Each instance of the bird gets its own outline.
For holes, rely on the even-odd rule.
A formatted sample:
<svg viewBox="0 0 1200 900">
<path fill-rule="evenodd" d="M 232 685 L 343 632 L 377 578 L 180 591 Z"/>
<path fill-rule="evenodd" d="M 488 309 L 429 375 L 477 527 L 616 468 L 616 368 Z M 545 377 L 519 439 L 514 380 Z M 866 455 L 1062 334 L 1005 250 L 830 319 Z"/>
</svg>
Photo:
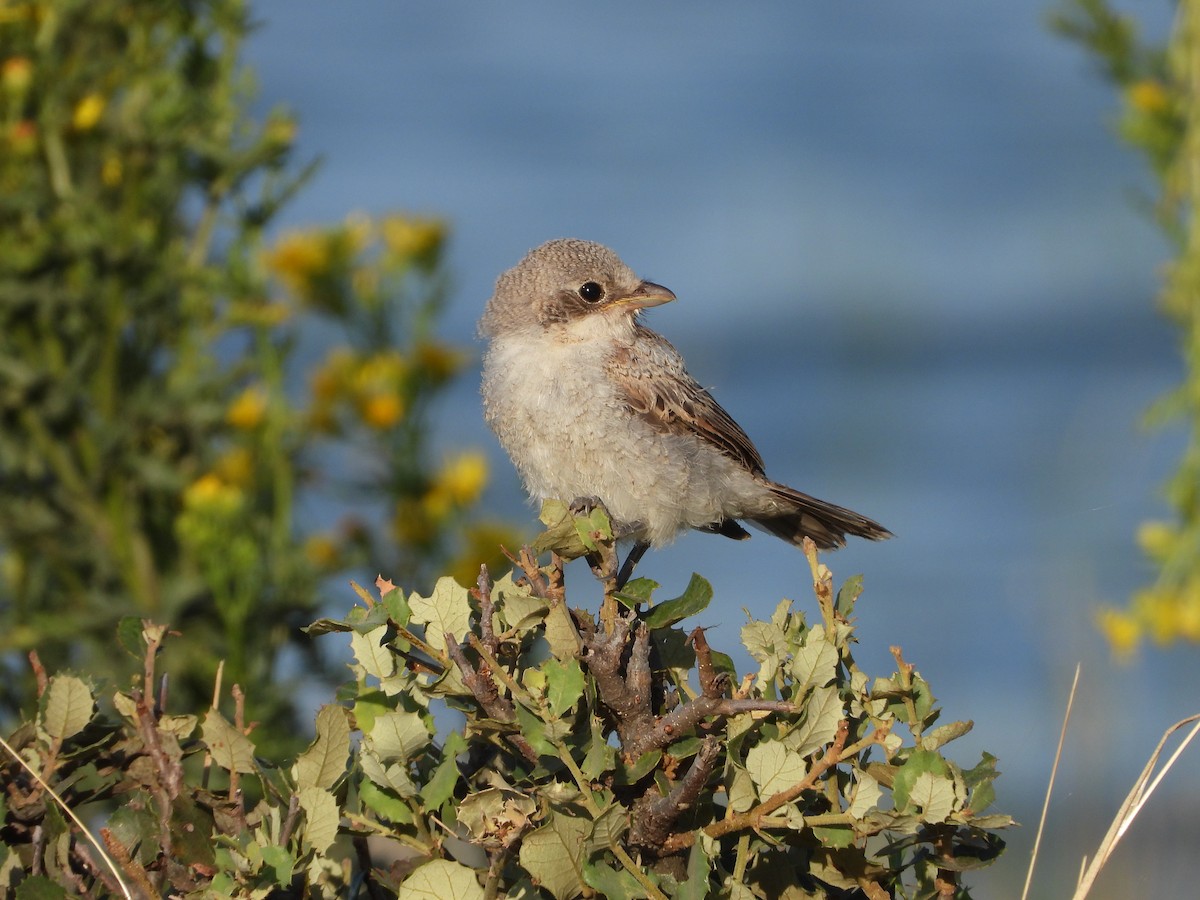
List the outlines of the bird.
<svg viewBox="0 0 1200 900">
<path fill-rule="evenodd" d="M 517 264 L 500 275 L 478 325 L 484 350 L 481 389 L 485 419 L 514 464 L 533 502 L 554 499 L 573 504 L 603 504 L 619 539 L 633 541 L 627 559 L 615 578 L 620 590 L 645 552 L 693 529 L 740 540 L 751 537 L 742 520 L 799 547 L 807 536 L 822 550 L 844 546 L 847 534 L 877 541 L 893 536 L 888 529 L 855 511 L 824 501 L 767 478 L 762 457 L 743 429 L 687 370 L 682 356 L 667 340 L 641 322 L 643 311 L 677 299 L 670 289 L 639 277 L 614 251 L 599 243 L 570 238 L 551 240 L 529 251 Z"/>
</svg>

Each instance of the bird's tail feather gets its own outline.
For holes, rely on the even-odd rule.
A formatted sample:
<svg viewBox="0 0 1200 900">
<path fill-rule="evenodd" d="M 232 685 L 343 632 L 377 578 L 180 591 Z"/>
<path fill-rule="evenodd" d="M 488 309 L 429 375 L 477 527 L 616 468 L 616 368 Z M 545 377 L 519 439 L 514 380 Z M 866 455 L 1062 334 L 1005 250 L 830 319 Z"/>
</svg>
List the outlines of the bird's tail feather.
<svg viewBox="0 0 1200 900">
<path fill-rule="evenodd" d="M 770 513 L 746 518 L 753 524 L 797 546 L 801 545 L 805 536 L 812 539 L 819 549 L 833 549 L 846 545 L 846 534 L 881 541 L 892 536 L 891 532 L 876 522 L 851 510 L 815 498 L 781 484 L 770 483 L 774 509 Z"/>
</svg>

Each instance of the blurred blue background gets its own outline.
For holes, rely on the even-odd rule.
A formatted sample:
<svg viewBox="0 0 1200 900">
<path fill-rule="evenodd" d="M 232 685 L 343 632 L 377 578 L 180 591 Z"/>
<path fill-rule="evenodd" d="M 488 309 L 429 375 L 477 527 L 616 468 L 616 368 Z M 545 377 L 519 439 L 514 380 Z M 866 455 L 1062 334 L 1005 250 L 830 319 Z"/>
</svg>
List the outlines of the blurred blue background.
<svg viewBox="0 0 1200 900">
<path fill-rule="evenodd" d="M 261 27 L 248 45 L 247 62 L 259 72 L 262 108 L 284 103 L 300 114 L 300 153 L 325 159 L 314 181 L 285 212 L 281 228 L 341 220 L 351 210 L 408 210 L 446 216 L 452 224 L 454 292 L 444 336 L 467 344 L 497 274 L 542 240 L 569 235 L 609 243 L 639 273 L 669 286 L 681 300 L 648 315 L 758 444 L 773 478 L 879 519 L 898 535 L 885 545 L 858 543 L 825 559 L 839 580 L 863 572 L 867 589 L 859 605 L 859 663 L 873 675 L 893 671 L 888 645 L 897 644 L 931 683 L 948 720 L 973 717 L 977 727 L 951 754 L 970 767 L 984 748 L 1000 756 L 999 808 L 1024 822 L 999 865 L 971 880 L 979 897 L 1013 893 L 1022 880 L 1073 669 L 1081 661 L 1084 674 L 1033 896 L 1066 896 L 1083 853 L 1091 853 L 1163 727 L 1200 707 L 1200 657 L 1195 648 L 1151 650 L 1130 666 L 1115 665 L 1091 621 L 1099 604 L 1120 603 L 1154 575 L 1132 543 L 1137 523 L 1166 513 L 1158 490 L 1184 446 L 1182 432 L 1145 433 L 1138 416 L 1182 376 L 1175 335 L 1154 310 L 1158 270 L 1171 253 L 1136 206 L 1151 185 L 1137 158 L 1111 135 L 1117 100 L 1080 50 L 1047 32 L 1043 2 L 858 4 L 615 2 L 604 4 L 301 4 L 272 1 L 254 5 Z M 715 646 L 734 643 L 745 613 L 766 616 L 782 596 L 814 608 L 804 557 L 764 534 L 745 544 L 694 533 L 647 557 L 640 569 L 673 597 L 696 570 L 713 582 L 717 600 L 703 618 Z M 1194 751 L 1143 813 L 1093 897 L 1192 895 L 1200 770 Z M 482 445 L 493 453 L 492 512 L 533 525 L 514 473 L 481 421 L 474 376 L 444 406 L 438 437 L 445 446 Z M 1166 33 L 1171 3 L 1136 4 L 1151 35 Z M 590 590 L 582 564 L 568 575 L 577 590 Z"/>
</svg>

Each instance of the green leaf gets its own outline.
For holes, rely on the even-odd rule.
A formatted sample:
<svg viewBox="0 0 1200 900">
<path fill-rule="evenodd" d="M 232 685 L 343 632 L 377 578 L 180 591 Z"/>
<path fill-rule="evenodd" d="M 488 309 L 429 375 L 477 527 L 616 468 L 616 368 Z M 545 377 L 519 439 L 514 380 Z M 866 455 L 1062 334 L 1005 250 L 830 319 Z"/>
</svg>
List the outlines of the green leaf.
<svg viewBox="0 0 1200 900">
<path fill-rule="evenodd" d="M 932 751 L 914 750 L 905 762 L 896 771 L 892 787 L 894 804 L 897 811 L 905 812 L 910 805 L 909 796 L 915 782 L 924 773 L 947 779 L 950 773 L 949 765 L 940 755 Z"/>
<path fill-rule="evenodd" d="M 554 814 L 550 823 L 525 836 L 520 846 L 519 859 L 522 866 L 541 887 L 549 892 L 558 900 L 566 900 L 578 896 L 585 884 L 583 870 L 585 841 L 591 829 L 591 823 L 587 819 Z"/>
<path fill-rule="evenodd" d="M 628 582 L 620 592 L 626 600 L 636 603 L 649 603 L 652 598 L 653 591 L 660 587 L 658 583 L 647 577 L 639 577 Z"/>
<path fill-rule="evenodd" d="M 437 809 L 452 796 L 459 779 L 459 770 L 456 757 L 467 747 L 466 741 L 459 732 L 452 732 L 442 747 L 442 760 L 428 780 L 421 794 L 426 809 L 433 811 Z"/>
<path fill-rule="evenodd" d="M 359 796 L 362 803 L 386 821 L 396 824 L 411 824 L 414 820 L 412 810 L 404 799 L 395 795 L 392 791 L 378 785 L 375 781 L 368 779 L 358 782 Z"/>
<path fill-rule="evenodd" d="M 838 591 L 835 604 L 835 609 L 843 618 L 849 618 L 852 614 L 855 603 L 863 591 L 863 576 L 859 574 L 852 576 L 845 581 Z"/>
<path fill-rule="evenodd" d="M 263 860 L 274 872 L 275 885 L 287 888 L 291 884 L 296 863 L 296 856 L 286 848 L 278 845 L 263 846 L 261 852 Z"/>
<path fill-rule="evenodd" d="M 294 769 L 294 777 L 299 788 L 314 787 L 329 789 L 345 774 L 351 745 L 348 715 L 344 707 L 330 703 L 319 710 L 316 717 L 316 736 L 312 744 L 298 757 Z"/>
<path fill-rule="evenodd" d="M 674 896 L 676 900 L 705 900 L 709 895 L 709 876 L 712 866 L 712 860 L 703 847 L 703 842 L 698 836 L 689 852 L 686 874 L 686 879 L 679 887 Z"/>
<path fill-rule="evenodd" d="M 216 710 L 209 710 L 202 726 L 202 739 L 216 764 L 228 771 L 236 771 L 243 774 L 255 773 L 254 746 L 247 736 L 236 729 Z"/>
<path fill-rule="evenodd" d="M 837 849 L 842 849 L 852 846 L 855 842 L 856 836 L 853 828 L 848 825 L 842 826 L 822 826 L 813 828 L 813 834 L 824 846 Z"/>
<path fill-rule="evenodd" d="M 118 621 L 117 632 L 118 642 L 124 650 L 137 660 L 141 661 L 144 657 L 147 645 L 144 639 L 144 630 L 142 618 L 134 616 L 124 616 Z"/>
<path fill-rule="evenodd" d="M 49 878 L 41 875 L 25 877 L 14 891 L 13 896 L 16 900 L 62 900 L 71 896 L 60 886 Z"/>
<path fill-rule="evenodd" d="M 83 730 L 92 719 L 95 702 L 90 688 L 81 678 L 65 675 L 53 675 L 41 701 L 41 727 L 51 739 L 66 739 Z"/>
<path fill-rule="evenodd" d="M 520 704 L 516 704 L 515 711 L 521 734 L 539 755 L 557 757 L 557 752 L 548 733 L 549 725 L 533 712 Z"/>
<path fill-rule="evenodd" d="M 556 717 L 561 717 L 572 708 L 582 695 L 584 687 L 584 675 L 578 661 L 574 659 L 563 661 L 552 659 L 547 661 L 541 666 L 547 682 L 547 698 L 550 713 Z"/>
<path fill-rule="evenodd" d="M 622 867 L 617 868 L 602 862 L 599 861 L 585 865 L 583 875 L 584 881 L 602 897 L 606 900 L 633 900 L 647 896 L 645 890 L 633 876 Z"/>
<path fill-rule="evenodd" d="M 436 859 L 420 866 L 407 877 L 398 889 L 397 900 L 484 900 L 484 892 L 478 882 L 475 871 L 460 863 L 442 859 Z"/>
<path fill-rule="evenodd" d="M 802 756 L 779 741 L 764 741 L 753 746 L 747 751 L 745 767 L 757 788 L 759 796 L 764 800 L 800 782 L 807 774 L 807 767 Z"/>
<path fill-rule="evenodd" d="M 411 621 L 426 625 L 425 640 L 432 647 L 441 652 L 446 650 L 445 634 L 449 632 L 456 641 L 461 641 L 469 631 L 471 614 L 469 591 L 447 576 L 443 576 L 437 582 L 431 595 L 427 599 L 414 592 L 410 597 Z"/>
<path fill-rule="evenodd" d="M 683 594 L 678 597 L 655 606 L 648 610 L 642 619 L 649 629 L 668 627 L 704 610 L 712 600 L 713 592 L 711 585 L 703 578 L 694 572 Z"/>
<path fill-rule="evenodd" d="M 663 752 L 660 748 L 642 754 L 631 766 L 627 766 L 622 759 L 618 761 L 616 768 L 615 783 L 623 785 L 631 785 L 639 781 L 655 769 L 663 757 Z"/>
<path fill-rule="evenodd" d="M 303 834 L 303 841 L 319 855 L 324 855 L 336 838 L 340 817 L 340 811 L 336 800 L 330 792 L 316 787 L 306 787 L 296 792 L 299 802 L 305 813 L 306 822 Z"/>
</svg>

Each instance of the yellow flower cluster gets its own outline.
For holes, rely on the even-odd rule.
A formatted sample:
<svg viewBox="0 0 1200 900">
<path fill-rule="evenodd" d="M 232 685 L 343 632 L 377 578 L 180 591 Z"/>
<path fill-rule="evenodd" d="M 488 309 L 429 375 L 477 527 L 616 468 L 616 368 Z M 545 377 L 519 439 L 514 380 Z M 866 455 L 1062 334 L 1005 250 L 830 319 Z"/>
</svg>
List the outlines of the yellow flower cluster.
<svg viewBox="0 0 1200 900">
<path fill-rule="evenodd" d="M 224 519 L 234 517 L 243 509 L 246 494 L 238 487 L 228 483 L 215 473 L 210 472 L 201 477 L 186 488 L 183 499 L 185 514 L 192 513 Z"/>
<path fill-rule="evenodd" d="M 467 451 L 448 458 L 435 474 L 427 490 L 418 498 L 403 498 L 397 504 L 393 519 L 393 532 L 400 543 L 418 547 L 428 547 L 450 514 L 470 507 L 479 497 L 487 483 L 488 471 L 486 458 L 477 451 Z"/>
<path fill-rule="evenodd" d="M 1153 115 L 1166 111 L 1170 105 L 1170 96 L 1165 86 L 1156 79 L 1144 79 L 1131 84 L 1126 90 L 1126 101 L 1134 109 L 1140 112 Z"/>
<path fill-rule="evenodd" d="M 226 412 L 226 421 L 234 428 L 245 431 L 253 430 L 261 425 L 265 419 L 268 406 L 268 399 L 264 390 L 259 386 L 250 386 L 243 390 L 232 402 Z"/>
<path fill-rule="evenodd" d="M 443 222 L 427 218 L 393 215 L 383 219 L 380 224 L 380 230 L 386 247 L 393 263 L 402 266 L 412 262 L 422 265 L 430 265 L 435 261 L 446 236 L 446 229 Z"/>
<path fill-rule="evenodd" d="M 295 231 L 283 236 L 266 256 L 265 263 L 270 271 L 298 296 L 307 297 L 315 278 L 328 270 L 332 260 L 331 245 L 326 235 L 318 231 Z"/>
<path fill-rule="evenodd" d="M 1116 656 L 1124 658 L 1131 656 L 1141 642 L 1148 639 L 1162 646 L 1179 640 L 1200 642 L 1200 574 L 1186 577 L 1180 582 L 1163 582 L 1135 593 L 1129 608 L 1122 610 L 1106 608 L 1097 615 L 1097 625 Z M 1190 553 L 1189 538 L 1173 525 L 1163 522 L 1146 522 L 1139 528 L 1137 539 L 1143 551 L 1161 568 L 1177 553 Z"/>
<path fill-rule="evenodd" d="M 343 347 L 331 353 L 323 365 L 314 372 L 310 380 L 314 403 L 309 417 L 314 428 L 328 432 L 336 429 L 336 409 L 343 404 L 353 409 L 364 424 L 375 430 L 384 431 L 401 423 L 407 410 L 408 383 L 410 363 L 398 351 L 385 351 L 362 359 Z"/>
<path fill-rule="evenodd" d="M 75 130 L 81 132 L 90 131 L 98 124 L 106 108 L 106 99 L 98 93 L 93 92 L 85 96 L 76 104 L 72 116 L 72 125 Z"/>
</svg>

